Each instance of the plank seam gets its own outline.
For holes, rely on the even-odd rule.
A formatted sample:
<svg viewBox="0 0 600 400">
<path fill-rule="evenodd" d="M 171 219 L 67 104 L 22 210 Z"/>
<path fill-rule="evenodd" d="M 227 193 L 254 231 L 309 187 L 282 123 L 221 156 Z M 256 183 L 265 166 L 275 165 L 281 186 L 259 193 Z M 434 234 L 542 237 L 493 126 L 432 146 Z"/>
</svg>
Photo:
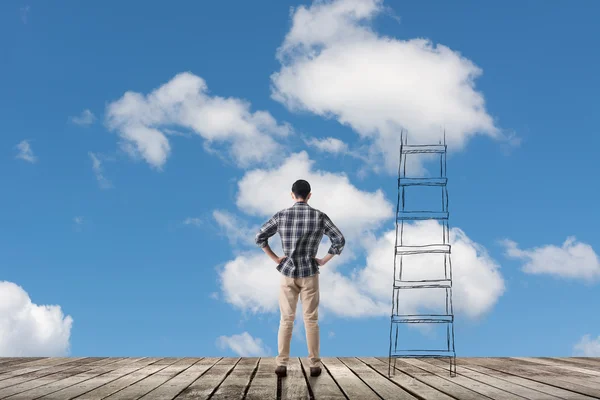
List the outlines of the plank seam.
<svg viewBox="0 0 600 400">
<path fill-rule="evenodd" d="M 428 400 L 424 397 L 423 397 L 417 393 L 408 388 L 406 388 L 399 383 L 391 379 L 387 376 L 374 368 L 368 363 L 360 358 L 357 357 L 357 361 L 358 360 L 363 363 L 377 373 L 408 393 L 416 397 L 421 400 Z M 430 387 L 443 393 L 438 389 L 416 379 L 409 375 L 412 378 Z M 453 396 L 449 396 L 451 397 L 455 399 L 457 399 Z M 402 371 L 399 372 L 406 374 Z"/>
<path fill-rule="evenodd" d="M 378 393 L 361 377 L 351 368 L 338 357 L 337 359 L 356 376 L 358 377 L 360 381 L 361 381 L 375 393 L 380 399 L 384 400 L 382 396 Z"/>
<path fill-rule="evenodd" d="M 50 372 L 46 371 L 43 375 L 36 376 L 32 376 L 32 374 L 37 373 L 45 368 L 43 368 L 25 373 L 19 374 L 12 376 L 7 377 L 3 379 L 0 379 L 0 385 L 3 385 L 3 381 L 10 379 L 17 378 L 21 378 L 25 377 L 26 379 L 24 381 L 6 386 L 1 386 L 0 389 L 4 389 L 19 384 L 51 375 L 60 372 L 68 371 L 70 369 L 81 367 L 86 364 L 78 364 L 69 366 L 63 369 L 59 369 L 58 371 Z M 65 364 L 58 364 L 54 366 L 50 366 L 47 368 L 59 367 Z M 77 361 L 72 362 L 78 362 Z"/>
<path fill-rule="evenodd" d="M 485 367 L 493 370 L 505 373 L 511 375 L 526 379 L 540 383 L 564 390 L 569 391 L 576 394 L 590 397 L 594 397 L 587 393 L 581 392 L 567 388 L 563 386 L 559 386 L 554 384 L 543 381 L 538 380 L 531 377 L 522 376 L 508 371 L 499 369 L 492 366 L 485 365 Z M 584 386 L 578 384 L 567 381 L 563 381 L 557 378 L 554 379 L 560 382 L 565 382 L 577 386 Z"/>
<path fill-rule="evenodd" d="M 249 380 L 244 389 L 242 400 L 245 400 L 247 396 L 247 394 L 250 388 L 252 381 L 254 378 L 258 370 L 260 362 L 263 359 L 259 357 L 259 358 L 250 376 Z"/>
<path fill-rule="evenodd" d="M 565 371 L 576 372 L 582 374 L 591 375 L 587 378 L 596 378 L 596 379 L 600 377 L 600 373 L 596 370 L 588 368 L 585 368 L 578 366 L 565 365 L 558 362 L 552 360 L 544 362 L 541 362 L 542 358 L 530 360 L 525 360 L 520 358 L 510 357 L 510 359 L 519 362 L 523 362 L 534 367 L 538 368 L 542 366 L 546 366 L 560 369 Z"/>
<path fill-rule="evenodd" d="M 154 372 L 148 375 L 144 376 L 137 380 L 128 384 L 128 385 L 120 389 L 105 396 L 104 398 L 112 396 L 119 392 L 120 392 L 128 388 L 142 380 L 154 375 L 168 367 L 173 364 L 177 362 L 177 360 L 173 360 L 171 364 L 167 364 L 162 368 L 161 368 Z M 161 359 L 155 361 L 155 363 L 163 360 L 166 358 L 159 358 Z M 105 383 L 105 384 L 95 389 L 94 390 L 98 389 L 108 384 L 109 383 Z M 143 367 L 139 369 L 142 369 L 147 367 L 150 365 L 155 364 L 153 363 Z M 117 380 L 122 378 L 124 377 L 122 377 L 115 379 Z M 83 394 L 76 397 L 81 397 Z M 114 380 L 110 382 L 114 382 L 116 380 Z"/>
<path fill-rule="evenodd" d="M 589 361 L 583 360 L 579 360 L 576 358 L 568 358 L 546 357 L 541 357 L 541 359 L 545 359 L 561 363 L 565 363 L 563 365 L 577 366 L 581 368 L 588 368 L 586 369 L 595 368 L 600 369 L 600 364 L 595 363 L 595 362 L 591 357 Z M 593 364 L 591 366 L 590 362 Z"/>
<path fill-rule="evenodd" d="M 284 378 L 278 377 L 277 378 L 277 383 L 276 398 L 277 400 L 281 400 L 282 394 L 282 379 Z"/>
<path fill-rule="evenodd" d="M 0 381 L 8 379 L 15 377 L 24 375 L 28 374 L 32 372 L 37 372 L 47 368 L 58 367 L 67 364 L 77 362 L 87 359 L 91 357 L 83 357 L 83 358 L 72 360 L 70 360 L 72 361 L 66 360 L 57 364 L 52 364 L 44 366 L 44 365 L 39 366 L 40 368 L 36 370 L 30 372 L 24 373 L 20 373 L 15 375 L 11 375 L 3 378 L 0 378 Z M 23 368 L 17 368 L 17 369 L 4 372 L 5 373 L 9 373 L 17 371 L 20 369 L 25 369 Z M 84 363 L 80 364 L 76 364 L 75 366 L 82 366 L 86 364 Z M 34 365 L 29 367 L 24 368 L 39 367 Z"/>
<path fill-rule="evenodd" d="M 450 382 L 464 389 L 472 392 L 480 396 L 493 400 L 493 398 L 457 382 L 451 379 L 449 379 L 445 376 L 439 375 L 425 369 L 417 365 L 409 364 L 414 367 L 422 370 L 430 374 L 439 378 Z M 395 369 L 406 374 L 412 378 L 448 395 L 448 396 L 456 398 L 452 395 L 441 388 L 434 387 L 422 381 L 415 376 L 412 375 L 408 372 L 403 371 L 399 368 L 395 366 Z M 425 361 L 424 359 L 418 358 L 415 360 Z M 457 372 L 457 376 L 462 376 Z"/>
<path fill-rule="evenodd" d="M 550 396 L 556 397 L 557 398 L 561 398 L 556 395 L 551 394 L 540 390 L 533 387 L 528 386 L 508 380 L 501 376 L 496 376 L 486 372 L 478 371 L 469 367 L 473 366 L 463 364 L 461 367 L 478 373 L 484 375 L 502 380 L 510 383 L 516 385 Z M 557 389 L 568 391 L 569 390 L 562 387 L 558 388 L 552 385 L 534 380 L 522 376 L 510 374 L 509 375 L 520 377 L 519 378 L 534 382 L 539 384 L 548 386 L 552 388 Z M 493 369 L 486 366 L 475 364 L 478 366 L 488 369 Z M 493 370 L 495 371 L 508 374 L 507 372 L 497 370 Z M 576 393 L 571 391 L 569 392 Z"/>
<path fill-rule="evenodd" d="M 20 395 L 29 391 L 33 391 L 37 390 L 46 386 L 50 386 L 58 382 L 65 380 L 83 373 L 87 373 L 93 370 L 95 367 L 89 365 L 84 364 L 73 367 L 74 368 L 90 368 L 81 371 L 75 374 L 43 384 L 11 394 L 9 397 L 16 396 Z M 45 393 L 40 396 L 35 398 L 47 396 L 80 383 L 84 382 L 95 377 L 96 376 L 91 377 L 64 387 L 61 387 L 53 391 Z M 26 381 L 4 387 L 3 389 L 18 385 L 22 383 L 29 382 L 36 379 L 32 379 Z M 108 364 L 104 365 L 110 367 L 110 364 L 114 364 L 120 361 L 117 359 Z M 44 376 L 49 376 L 55 374 L 59 374 L 64 371 L 58 371 Z M 110 357 L 105 357 L 101 359 L 93 362 L 102 361 Z M 104 373 L 97 375 L 98 376 Z"/>
<path fill-rule="evenodd" d="M 348 395 L 341 386 L 336 380 L 334 376 L 331 373 L 325 364 L 326 363 L 321 362 L 322 365 L 325 370 L 331 377 L 333 381 L 347 400 L 351 400 L 350 399 L 348 396 Z"/>
<path fill-rule="evenodd" d="M 181 395 L 184 391 L 201 377 L 204 375 L 213 367 L 220 361 L 224 358 L 222 357 L 216 361 L 208 368 L 199 375 L 189 384 L 180 390 L 180 391 L 175 394 L 174 399 Z M 198 362 L 206 358 L 207 357 L 203 357 L 202 359 L 198 361 Z"/>
<path fill-rule="evenodd" d="M 537 390 L 533 388 L 503 379 L 498 376 L 494 376 L 489 374 L 474 370 L 464 366 L 466 365 L 461 365 L 462 368 L 467 369 L 478 374 L 481 374 L 490 377 L 494 379 L 499 379 L 506 382 L 511 383 L 509 384 L 522 387 L 526 389 L 536 391 L 536 392 L 548 395 L 548 394 Z M 524 398 L 528 398 L 518 394 L 512 392 L 508 389 L 496 386 L 497 384 L 493 384 L 482 381 L 475 377 L 471 376 L 463 375 L 464 376 L 475 381 L 488 386 L 507 392 L 516 396 L 520 396 Z M 428 362 L 431 364 L 441 369 L 441 366 Z M 513 390 L 515 389 L 510 389 Z"/>
<path fill-rule="evenodd" d="M 301 370 L 304 377 L 305 382 L 307 386 L 308 391 L 310 400 L 315 400 L 314 394 L 311 387 L 303 364 L 300 359 L 299 357 L 298 360 L 299 361 Z"/>
<path fill-rule="evenodd" d="M 211 399 L 212 397 L 225 380 L 232 372 L 237 365 L 242 359 L 240 356 L 236 362 L 227 372 L 220 382 L 219 382 L 207 398 L 207 399 Z"/>
<path fill-rule="evenodd" d="M 173 379 L 174 379 L 179 375 L 186 371 L 194 365 L 201 361 L 204 358 L 200 358 L 184 369 L 180 371 L 165 381 L 141 396 L 139 398 L 144 397 L 153 392 L 157 390 L 161 387 L 166 384 Z M 173 365 L 176 363 L 172 364 Z"/>
<path fill-rule="evenodd" d="M 434 372 L 429 371 L 424 368 L 413 364 L 409 364 L 437 377 L 453 383 L 465 389 L 477 394 L 479 396 L 485 397 L 489 399 L 493 399 L 493 398 L 474 389 L 464 385 L 455 381 L 451 378 L 449 379 L 444 375 L 439 375 Z M 428 364 L 433 367 L 442 369 L 444 372 L 446 369 L 430 363 L 428 358 L 418 358 L 415 360 L 418 360 Z M 500 389 L 496 387 L 491 385 L 485 384 L 485 386 L 489 386 L 504 392 L 508 394 L 516 396 L 523 399 L 525 397 L 514 394 L 503 389 Z M 472 380 L 478 382 L 480 382 L 465 375 L 459 374 L 457 368 L 456 372 L 456 376 L 459 376 L 463 378 Z M 449 397 L 454 397 L 449 393 L 445 392 Z M 407 371 L 406 374 L 412 377 Z M 436 389 L 443 392 L 443 389 Z"/>
<path fill-rule="evenodd" d="M 119 376 L 96 387 L 93 387 L 86 391 L 77 395 L 76 397 L 70 399 L 75 399 L 79 397 L 83 396 L 90 392 L 100 388 L 105 385 L 109 384 L 127 375 L 138 371 L 141 369 L 151 365 L 161 360 L 162 359 L 158 359 L 153 362 L 148 364 L 139 366 L 140 367 L 136 369 L 132 371 L 131 371 L 125 375 Z M 138 362 L 143 361 L 143 360 L 148 358 L 149 357 L 144 357 L 139 360 L 135 361 Z M 119 369 L 118 367 L 117 369 L 107 372 L 107 374 L 115 371 Z M 101 374 L 91 379 L 97 378 L 105 374 Z M 77 384 L 82 383 L 86 381 L 82 381 Z M 124 369 L 127 366 L 123 366 Z"/>
</svg>

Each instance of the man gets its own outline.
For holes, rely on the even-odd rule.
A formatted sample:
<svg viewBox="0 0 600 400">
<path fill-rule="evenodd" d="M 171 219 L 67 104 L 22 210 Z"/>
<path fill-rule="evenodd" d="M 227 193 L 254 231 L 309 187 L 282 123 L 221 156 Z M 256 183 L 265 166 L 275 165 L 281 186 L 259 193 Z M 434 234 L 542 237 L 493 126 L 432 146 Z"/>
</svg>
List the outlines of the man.
<svg viewBox="0 0 600 400">
<path fill-rule="evenodd" d="M 290 350 L 290 345 L 298 298 L 301 297 L 309 358 L 310 376 L 317 376 L 321 374 L 319 339 L 318 311 L 319 301 L 319 267 L 324 265 L 335 255 L 341 254 L 345 244 L 344 236 L 326 214 L 308 205 L 311 194 L 310 184 L 304 180 L 298 180 L 293 184 L 291 196 L 295 203 L 292 207 L 279 211 L 261 227 L 255 238 L 256 243 L 277 265 L 277 269 L 281 274 L 280 280 L 279 301 L 281 315 L 278 336 L 278 355 L 276 359 L 277 366 L 275 372 L 279 378 L 286 376 Z M 282 241 L 284 257 L 278 257 L 270 248 L 267 240 L 278 232 Z M 331 246 L 323 259 L 316 258 L 318 247 L 324 235 L 330 238 Z"/>
</svg>

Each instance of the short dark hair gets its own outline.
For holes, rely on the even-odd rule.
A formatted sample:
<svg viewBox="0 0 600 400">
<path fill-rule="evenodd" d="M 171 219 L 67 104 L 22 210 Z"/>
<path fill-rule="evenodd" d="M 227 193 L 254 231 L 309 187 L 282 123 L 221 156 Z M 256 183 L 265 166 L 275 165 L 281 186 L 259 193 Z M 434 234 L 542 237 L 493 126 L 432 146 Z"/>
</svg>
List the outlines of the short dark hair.
<svg viewBox="0 0 600 400">
<path fill-rule="evenodd" d="M 308 198 L 307 197 L 311 191 L 311 187 L 309 183 L 305 180 L 298 180 L 293 184 L 292 188 L 292 191 L 294 194 L 296 198 L 304 199 Z"/>
</svg>

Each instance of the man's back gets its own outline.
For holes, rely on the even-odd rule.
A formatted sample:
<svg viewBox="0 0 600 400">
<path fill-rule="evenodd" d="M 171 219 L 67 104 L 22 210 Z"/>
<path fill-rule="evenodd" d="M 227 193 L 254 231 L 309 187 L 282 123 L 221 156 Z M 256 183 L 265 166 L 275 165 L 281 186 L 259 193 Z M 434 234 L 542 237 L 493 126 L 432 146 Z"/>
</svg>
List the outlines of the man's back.
<svg viewBox="0 0 600 400">
<path fill-rule="evenodd" d="M 280 234 L 284 253 L 287 258 L 277 266 L 277 270 L 286 276 L 295 278 L 311 276 L 319 272 L 319 267 L 315 259 L 319 245 L 324 235 L 328 236 L 332 242 L 328 254 L 340 254 L 345 244 L 345 240 L 342 234 L 326 214 L 310 206 L 306 202 L 298 201 L 293 206 L 280 211 L 262 226 L 256 237 L 256 244 L 263 248 L 267 243 L 268 238 L 276 233 Z"/>
<path fill-rule="evenodd" d="M 304 180 L 297 180 L 292 186 L 291 197 L 295 202 L 294 206 L 279 211 L 261 227 L 255 238 L 257 244 L 277 264 L 277 269 L 280 273 L 280 285 L 279 302 L 281 315 L 278 336 L 278 355 L 276 359 L 277 365 L 275 372 L 279 378 L 286 376 L 290 352 L 290 344 L 298 299 L 299 295 L 302 300 L 303 316 L 305 325 L 311 377 L 319 376 L 321 372 L 319 350 L 320 341 L 318 319 L 318 311 L 320 298 L 319 281 L 319 266 L 323 266 L 337 254 L 341 254 L 345 244 L 343 235 L 326 214 L 309 206 L 307 202 L 312 195 L 310 184 Z M 281 257 L 274 253 L 268 243 L 268 239 L 279 232 L 282 241 L 282 245 L 285 256 Z M 331 246 L 326 256 L 321 259 L 316 258 L 318 247 L 324 234 L 331 239 Z"/>
</svg>

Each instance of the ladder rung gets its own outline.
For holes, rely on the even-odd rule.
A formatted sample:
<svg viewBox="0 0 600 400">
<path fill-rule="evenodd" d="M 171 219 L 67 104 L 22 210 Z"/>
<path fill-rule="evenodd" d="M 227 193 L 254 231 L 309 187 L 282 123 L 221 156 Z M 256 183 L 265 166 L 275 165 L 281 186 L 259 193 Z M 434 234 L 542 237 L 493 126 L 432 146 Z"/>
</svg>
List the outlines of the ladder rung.
<svg viewBox="0 0 600 400">
<path fill-rule="evenodd" d="M 435 314 L 428 315 L 422 314 L 424 315 L 393 315 L 391 319 L 391 323 L 453 323 L 453 315 L 442 315 L 444 314 L 434 315 Z"/>
<path fill-rule="evenodd" d="M 430 178 L 410 178 L 401 177 L 399 180 L 399 186 L 443 186 L 447 184 L 447 178 L 442 177 Z"/>
<path fill-rule="evenodd" d="M 419 211 L 399 211 L 397 218 L 399 220 L 428 220 L 432 219 L 437 220 L 446 220 L 449 216 L 449 212 Z"/>
<path fill-rule="evenodd" d="M 408 246 L 402 245 L 396 247 L 396 254 L 399 255 L 429 254 L 450 254 L 451 248 L 451 244 L 429 244 L 431 245 Z"/>
<path fill-rule="evenodd" d="M 397 350 L 391 352 L 391 358 L 426 358 L 441 357 L 439 358 L 448 357 L 456 357 L 455 351 L 443 350 Z"/>
<path fill-rule="evenodd" d="M 426 280 L 414 281 L 396 280 L 394 286 L 395 289 L 406 289 L 429 288 L 452 288 L 452 280 L 448 279 L 438 279 L 436 280 Z"/>
<path fill-rule="evenodd" d="M 404 144 L 402 147 L 402 154 L 408 154 L 431 153 L 446 153 L 446 145 L 408 145 Z"/>
</svg>

